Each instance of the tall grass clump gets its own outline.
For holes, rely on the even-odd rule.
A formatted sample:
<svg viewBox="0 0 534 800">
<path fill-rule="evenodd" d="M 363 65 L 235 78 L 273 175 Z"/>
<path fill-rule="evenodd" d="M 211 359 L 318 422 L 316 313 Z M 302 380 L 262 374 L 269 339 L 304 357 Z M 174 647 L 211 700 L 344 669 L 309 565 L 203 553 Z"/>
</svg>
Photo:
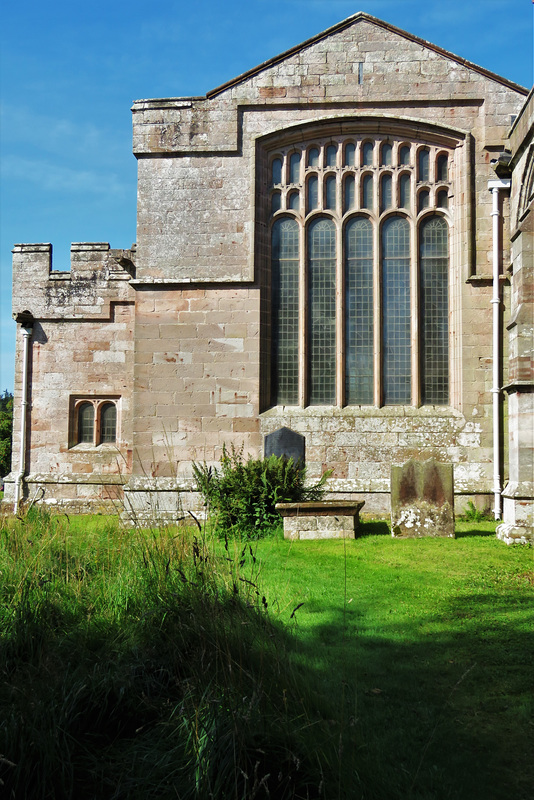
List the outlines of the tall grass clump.
<svg viewBox="0 0 534 800">
<path fill-rule="evenodd" d="M 281 524 L 281 517 L 274 506 L 281 502 L 303 502 L 321 499 L 324 494 L 326 480 L 331 472 L 324 473 L 318 482 L 308 486 L 306 479 L 306 469 L 304 463 L 272 455 L 266 459 L 244 458 L 242 449 L 237 451 L 233 446 L 229 452 L 224 446 L 219 468 L 197 463 L 193 464 L 193 468 L 197 489 L 201 493 L 216 530 L 223 535 L 236 536 L 247 539 L 260 539 Z"/>
<path fill-rule="evenodd" d="M 295 637 L 276 623 L 259 583 L 259 564 L 251 543 L 210 545 L 201 530 L 189 527 L 131 531 L 122 529 L 116 521 L 94 518 L 71 525 L 67 519 L 34 510 L 24 518 L 0 524 L 0 784 L 6 797 L 47 800 L 184 798 L 248 800 L 252 798 L 296 799 L 346 796 L 339 766 L 340 731 L 330 698 L 322 696 L 315 678 L 303 664 Z M 348 758 L 346 780 L 353 778 Z"/>
</svg>

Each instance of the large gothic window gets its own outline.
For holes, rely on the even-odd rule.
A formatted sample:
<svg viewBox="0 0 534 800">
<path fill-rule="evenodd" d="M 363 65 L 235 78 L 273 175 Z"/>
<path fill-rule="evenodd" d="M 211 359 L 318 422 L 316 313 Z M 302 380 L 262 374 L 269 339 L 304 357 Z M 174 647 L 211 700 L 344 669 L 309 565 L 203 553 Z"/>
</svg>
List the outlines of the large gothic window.
<svg viewBox="0 0 534 800">
<path fill-rule="evenodd" d="M 436 145 L 404 141 L 394 136 L 318 140 L 272 153 L 270 160 L 271 332 L 271 403 L 293 405 L 358 405 L 447 404 L 449 400 L 449 213 L 451 153 Z"/>
</svg>

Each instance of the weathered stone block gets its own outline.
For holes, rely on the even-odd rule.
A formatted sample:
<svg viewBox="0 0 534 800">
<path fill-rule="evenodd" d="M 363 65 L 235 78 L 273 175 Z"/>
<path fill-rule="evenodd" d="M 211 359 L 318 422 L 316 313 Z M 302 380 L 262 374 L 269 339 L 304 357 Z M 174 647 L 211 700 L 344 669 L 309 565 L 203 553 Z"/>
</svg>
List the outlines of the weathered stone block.
<svg viewBox="0 0 534 800">
<path fill-rule="evenodd" d="M 402 466 L 391 465 L 391 524 L 392 536 L 401 538 L 432 537 L 454 537 L 454 497 L 452 464 L 443 464 L 432 459 L 422 462 L 411 459 Z"/>
</svg>

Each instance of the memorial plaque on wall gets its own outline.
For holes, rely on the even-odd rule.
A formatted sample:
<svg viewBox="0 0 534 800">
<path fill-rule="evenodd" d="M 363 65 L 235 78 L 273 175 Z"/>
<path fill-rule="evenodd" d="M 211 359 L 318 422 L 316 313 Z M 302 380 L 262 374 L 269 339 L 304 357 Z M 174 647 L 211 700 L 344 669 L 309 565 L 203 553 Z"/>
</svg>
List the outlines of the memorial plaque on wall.
<svg viewBox="0 0 534 800">
<path fill-rule="evenodd" d="M 297 461 L 305 462 L 305 437 L 302 435 L 285 427 L 283 427 L 265 436 L 264 441 L 264 454 L 265 458 L 274 455 L 279 457 L 292 458 L 296 464 Z"/>
</svg>

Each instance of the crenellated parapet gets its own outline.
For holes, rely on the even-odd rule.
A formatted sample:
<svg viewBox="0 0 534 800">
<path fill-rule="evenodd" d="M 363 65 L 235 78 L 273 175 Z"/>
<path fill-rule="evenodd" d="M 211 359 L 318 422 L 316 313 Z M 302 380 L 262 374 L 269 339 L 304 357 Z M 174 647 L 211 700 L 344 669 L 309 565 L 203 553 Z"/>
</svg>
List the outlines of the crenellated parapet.
<svg viewBox="0 0 534 800">
<path fill-rule="evenodd" d="M 71 243 L 71 271 L 53 271 L 52 266 L 52 244 L 46 243 L 13 245 L 13 315 L 28 310 L 38 319 L 109 319 L 111 315 L 111 303 L 133 302 L 133 290 L 128 282 L 135 277 L 135 244 L 129 249 L 111 249 L 109 243 Z"/>
</svg>

